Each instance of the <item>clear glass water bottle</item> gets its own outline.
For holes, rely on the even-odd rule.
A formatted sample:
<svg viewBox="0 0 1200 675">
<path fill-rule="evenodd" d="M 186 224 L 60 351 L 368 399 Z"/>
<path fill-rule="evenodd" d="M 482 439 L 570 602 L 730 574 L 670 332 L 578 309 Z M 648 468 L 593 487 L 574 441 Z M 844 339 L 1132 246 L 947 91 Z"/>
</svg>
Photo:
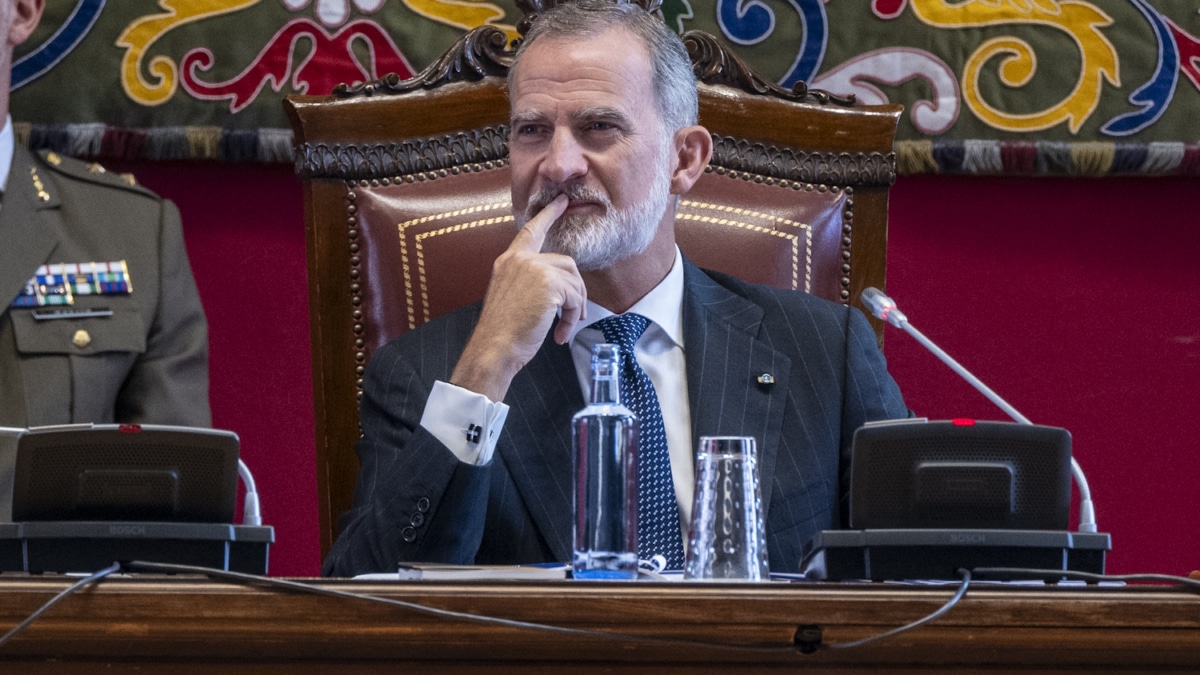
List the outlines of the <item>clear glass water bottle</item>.
<svg viewBox="0 0 1200 675">
<path fill-rule="evenodd" d="M 637 575 L 637 456 L 638 419 L 630 410 L 622 405 L 619 381 L 620 349 L 617 345 L 603 343 L 594 345 L 591 358 L 592 385 L 589 404 L 573 417 L 572 427 L 575 456 L 575 478 L 574 577 L 580 579 L 634 579 Z"/>
</svg>

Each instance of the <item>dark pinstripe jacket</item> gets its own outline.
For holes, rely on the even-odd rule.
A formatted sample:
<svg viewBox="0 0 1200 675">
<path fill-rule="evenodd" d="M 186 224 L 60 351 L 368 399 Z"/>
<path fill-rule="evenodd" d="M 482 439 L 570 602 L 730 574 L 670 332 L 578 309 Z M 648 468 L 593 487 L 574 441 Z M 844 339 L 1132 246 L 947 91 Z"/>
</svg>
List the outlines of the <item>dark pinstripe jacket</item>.
<svg viewBox="0 0 1200 675">
<path fill-rule="evenodd" d="M 399 561 L 518 563 L 571 560 L 572 460 L 569 419 L 584 403 L 568 347 L 548 342 L 513 381 L 505 401 L 511 408 L 491 464 L 480 467 L 463 464 L 418 424 L 433 381 L 447 380 L 474 326 L 480 307 L 473 306 L 441 318 L 386 345 L 373 356 L 367 369 L 361 415 L 364 436 L 356 448 L 362 465 L 352 508 L 339 519 L 340 534 L 324 564 L 324 574 L 339 576 L 394 570 Z M 684 338 L 693 435 L 754 435 L 758 440 L 771 570 L 796 572 L 804 545 L 818 531 L 843 523 L 840 499 L 852 432 L 867 420 L 907 416 L 907 411 L 862 312 L 801 293 L 783 291 L 704 271 L 685 261 Z M 774 375 L 774 385 L 756 382 L 762 372 Z"/>
</svg>

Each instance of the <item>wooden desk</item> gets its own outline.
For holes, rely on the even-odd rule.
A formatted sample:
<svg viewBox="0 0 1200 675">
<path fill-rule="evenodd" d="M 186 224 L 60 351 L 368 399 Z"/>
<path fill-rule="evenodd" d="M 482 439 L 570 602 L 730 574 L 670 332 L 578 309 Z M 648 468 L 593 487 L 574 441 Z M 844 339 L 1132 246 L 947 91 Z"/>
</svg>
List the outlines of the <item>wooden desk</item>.
<svg viewBox="0 0 1200 675">
<path fill-rule="evenodd" d="M 792 645 L 799 627 L 817 626 L 825 643 L 843 643 L 887 630 L 933 612 L 952 595 L 953 589 L 807 584 L 724 585 L 540 582 L 519 584 L 414 582 L 391 584 L 314 580 L 320 588 L 346 590 L 456 611 L 637 636 L 633 639 L 575 636 L 436 617 L 401 607 L 183 577 L 112 578 L 62 601 L 0 650 L 0 672 L 106 672 L 234 673 L 276 671 L 295 673 L 376 672 L 405 663 L 417 672 L 460 672 L 472 668 L 511 673 L 621 671 L 737 672 L 804 667 L 846 671 L 873 668 L 896 670 L 1106 669 L 1141 670 L 1200 667 L 1200 595 L 1156 587 L 1114 588 L 973 588 L 957 607 L 935 622 L 865 647 L 803 654 Z M 0 633 L 9 629 L 70 583 L 70 579 L 0 576 Z"/>
</svg>

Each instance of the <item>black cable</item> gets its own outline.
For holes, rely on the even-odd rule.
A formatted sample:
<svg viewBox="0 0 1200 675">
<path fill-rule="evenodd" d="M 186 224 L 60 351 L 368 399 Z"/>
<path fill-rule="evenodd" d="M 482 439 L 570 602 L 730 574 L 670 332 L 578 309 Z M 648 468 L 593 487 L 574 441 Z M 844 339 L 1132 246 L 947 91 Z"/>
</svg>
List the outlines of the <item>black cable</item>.
<svg viewBox="0 0 1200 675">
<path fill-rule="evenodd" d="M 271 586 L 295 591 L 354 600 L 374 602 L 408 609 L 441 617 L 465 620 L 515 628 L 650 644 L 664 644 L 723 649 L 738 651 L 759 651 L 774 652 L 795 651 L 792 644 L 774 646 L 758 645 L 739 645 L 692 640 L 637 636 L 629 634 L 565 627 L 466 613 L 426 606 L 417 603 L 320 587 L 300 582 L 211 568 L 180 564 L 130 561 L 122 564 L 124 568 L 132 572 L 152 572 L 172 574 L 186 573 L 233 581 L 240 584 Z"/>
<path fill-rule="evenodd" d="M 459 619 L 523 629 L 643 643 L 694 646 L 731 650 L 768 651 L 791 651 L 793 646 L 738 645 L 675 639 L 638 636 L 626 634 L 564 627 L 440 609 L 411 602 L 336 590 L 288 580 L 191 565 L 137 561 L 115 563 L 80 580 L 58 594 L 1 638 L 1 646 L 38 618 L 56 603 L 78 590 L 98 581 L 123 568 L 133 572 L 149 572 L 171 574 L 193 574 L 233 581 L 240 584 L 269 586 L 319 595 L 380 603 L 447 618 Z M 1194 592 L 1200 592 L 1200 580 L 1177 576 L 1158 574 L 1108 575 L 1064 570 L 988 567 L 979 567 L 972 570 L 958 569 L 962 582 L 954 595 L 937 610 L 917 620 L 885 632 L 850 642 L 822 645 L 822 649 L 833 650 L 855 648 L 887 638 L 931 622 L 949 612 L 967 594 L 973 575 L 1047 580 L 1072 579 L 1091 581 L 1154 581 L 1172 583 Z"/>
<path fill-rule="evenodd" d="M 42 615 L 55 604 L 78 590 L 98 581 L 117 571 L 121 568 L 120 562 L 113 564 L 81 579 L 56 595 L 24 620 L 15 626 L 0 638 L 0 647 Z"/>
<path fill-rule="evenodd" d="M 416 603 L 319 587 L 300 582 L 211 568 L 178 564 L 131 561 L 124 564 L 125 568 L 132 572 L 190 573 L 252 585 L 260 584 L 320 595 L 392 605 L 438 616 L 525 629 L 652 644 L 685 645 L 732 650 L 769 651 L 794 651 L 794 645 L 774 646 L 737 645 L 677 639 L 636 636 L 628 634 L 563 627 L 466 613 L 430 607 Z M 916 621 L 880 634 L 848 643 L 823 646 L 828 649 L 842 649 L 856 647 L 906 631 L 937 619 L 953 608 L 965 594 L 971 581 L 971 571 L 959 569 L 963 582 L 955 595 L 936 611 Z"/>
<path fill-rule="evenodd" d="M 991 567 L 977 567 L 972 570 L 978 576 L 992 576 L 1007 579 L 1019 578 L 1040 580 L 1052 582 L 1064 579 L 1098 582 L 1164 582 L 1179 586 L 1184 590 L 1200 593 L 1200 580 L 1180 576 L 1148 573 L 1120 575 L 1110 575 L 1068 570 L 1017 568 Z"/>
<path fill-rule="evenodd" d="M 935 620 L 949 611 L 964 597 L 970 585 L 972 578 L 972 571 L 964 569 L 956 570 L 963 580 L 958 590 L 951 598 L 938 609 L 932 613 L 915 621 L 885 632 L 850 642 L 825 645 L 823 647 L 830 650 L 845 649 L 858 647 L 907 631 Z"/>
</svg>

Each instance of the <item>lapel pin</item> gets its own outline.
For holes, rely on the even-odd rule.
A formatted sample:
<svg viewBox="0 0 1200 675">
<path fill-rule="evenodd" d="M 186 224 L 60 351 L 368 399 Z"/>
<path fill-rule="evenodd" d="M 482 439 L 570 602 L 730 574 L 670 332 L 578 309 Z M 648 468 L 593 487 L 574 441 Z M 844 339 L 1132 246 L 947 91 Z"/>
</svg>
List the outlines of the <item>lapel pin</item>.
<svg viewBox="0 0 1200 675">
<path fill-rule="evenodd" d="M 775 378 L 769 373 L 764 373 L 756 377 L 757 382 L 764 385 L 771 385 L 775 383 Z"/>
</svg>

